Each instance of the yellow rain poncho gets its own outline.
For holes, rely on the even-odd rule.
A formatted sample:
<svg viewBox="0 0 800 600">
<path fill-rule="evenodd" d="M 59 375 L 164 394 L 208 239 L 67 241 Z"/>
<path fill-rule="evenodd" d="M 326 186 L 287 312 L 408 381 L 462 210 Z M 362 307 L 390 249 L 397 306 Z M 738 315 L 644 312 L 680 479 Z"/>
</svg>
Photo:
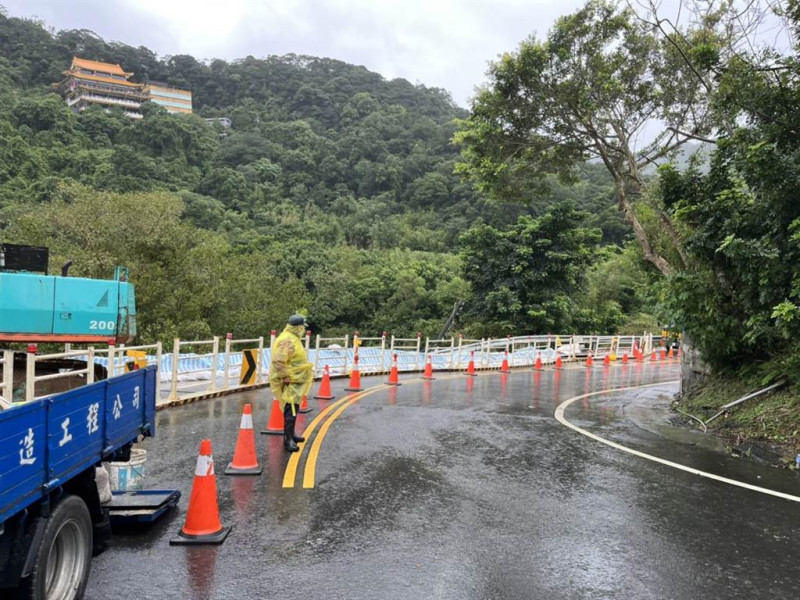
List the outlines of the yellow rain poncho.
<svg viewBox="0 0 800 600">
<path fill-rule="evenodd" d="M 290 403 L 292 407 L 292 414 L 296 414 L 296 408 L 301 402 L 303 396 L 309 393 L 313 380 L 313 366 L 308 360 L 302 340 L 306 328 L 302 325 L 287 325 L 283 331 L 276 339 L 271 349 L 271 367 L 269 379 L 270 385 L 274 395 L 280 404 L 281 412 L 285 409 L 286 403 Z"/>
</svg>

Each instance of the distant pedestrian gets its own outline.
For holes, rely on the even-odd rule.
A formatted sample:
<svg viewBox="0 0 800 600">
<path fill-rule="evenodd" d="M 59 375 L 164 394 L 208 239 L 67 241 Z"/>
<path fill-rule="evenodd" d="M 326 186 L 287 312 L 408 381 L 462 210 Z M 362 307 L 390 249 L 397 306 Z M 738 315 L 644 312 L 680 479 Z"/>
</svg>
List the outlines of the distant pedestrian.
<svg viewBox="0 0 800 600">
<path fill-rule="evenodd" d="M 295 425 L 297 411 L 303 397 L 309 393 L 313 380 L 313 365 L 308 361 L 303 342 L 306 326 L 305 317 L 296 313 L 288 319 L 288 324 L 274 342 L 271 349 L 271 367 L 269 379 L 272 392 L 279 403 L 284 415 L 284 449 L 289 452 L 295 452 L 299 450 L 297 443 L 305 441 L 304 437 L 295 435 Z"/>
</svg>

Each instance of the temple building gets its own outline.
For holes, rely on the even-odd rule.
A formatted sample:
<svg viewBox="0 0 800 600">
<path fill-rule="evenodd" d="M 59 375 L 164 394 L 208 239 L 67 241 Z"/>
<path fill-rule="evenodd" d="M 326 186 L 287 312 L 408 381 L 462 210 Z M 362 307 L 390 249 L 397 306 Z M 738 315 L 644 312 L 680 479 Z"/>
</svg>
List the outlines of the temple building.
<svg viewBox="0 0 800 600">
<path fill-rule="evenodd" d="M 127 116 L 134 119 L 141 119 L 140 104 L 148 98 L 143 85 L 129 81 L 133 74 L 124 71 L 119 65 L 83 59 L 74 57 L 69 70 L 64 72 L 65 78 L 54 86 L 63 95 L 68 106 L 79 113 L 92 104 L 96 104 L 106 108 L 113 106 L 120 106 Z"/>
<path fill-rule="evenodd" d="M 166 84 L 155 82 L 151 82 L 145 87 L 145 91 L 148 95 L 149 100 L 163 107 L 170 113 L 192 113 L 192 95 L 191 91 L 171 87 Z"/>
</svg>

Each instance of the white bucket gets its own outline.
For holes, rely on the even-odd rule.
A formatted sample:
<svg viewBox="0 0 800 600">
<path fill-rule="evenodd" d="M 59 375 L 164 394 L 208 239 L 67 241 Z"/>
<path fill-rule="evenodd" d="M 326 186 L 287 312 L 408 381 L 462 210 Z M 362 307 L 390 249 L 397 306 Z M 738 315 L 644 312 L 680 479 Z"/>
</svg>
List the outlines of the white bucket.
<svg viewBox="0 0 800 600">
<path fill-rule="evenodd" d="M 134 491 L 143 489 L 144 485 L 147 450 L 134 448 L 131 451 L 129 462 L 112 462 L 108 463 L 108 469 L 110 478 L 110 482 L 112 491 Z"/>
</svg>

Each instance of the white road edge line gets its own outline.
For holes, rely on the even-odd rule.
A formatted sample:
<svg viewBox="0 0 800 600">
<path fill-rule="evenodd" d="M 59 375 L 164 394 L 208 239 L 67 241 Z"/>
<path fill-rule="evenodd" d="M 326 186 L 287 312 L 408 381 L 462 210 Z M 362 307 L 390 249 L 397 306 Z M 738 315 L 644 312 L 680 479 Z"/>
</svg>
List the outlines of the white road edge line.
<svg viewBox="0 0 800 600">
<path fill-rule="evenodd" d="M 673 380 L 657 383 L 630 387 L 609 389 L 580 395 L 566 400 L 556 408 L 554 415 L 559 422 L 569 428 L 583 435 L 621 451 L 674 468 L 696 475 L 761 493 L 796 502 L 800 502 L 800 497 L 749 484 L 702 471 L 647 454 L 600 437 L 569 422 L 564 416 L 564 410 L 576 401 L 593 396 L 606 395 L 624 391 L 675 384 L 679 380 Z"/>
</svg>

